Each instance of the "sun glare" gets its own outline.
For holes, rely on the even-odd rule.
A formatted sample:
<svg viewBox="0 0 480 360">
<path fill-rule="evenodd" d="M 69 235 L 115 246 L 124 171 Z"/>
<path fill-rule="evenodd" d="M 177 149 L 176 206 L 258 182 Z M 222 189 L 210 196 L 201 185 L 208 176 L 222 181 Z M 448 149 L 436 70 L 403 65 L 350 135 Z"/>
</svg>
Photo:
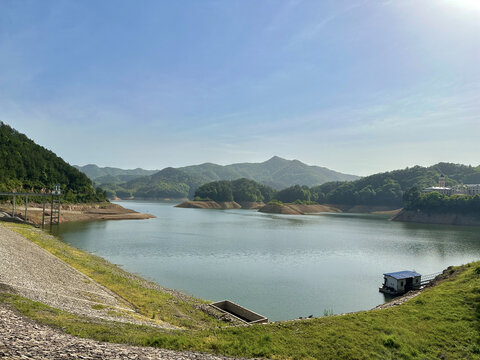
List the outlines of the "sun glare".
<svg viewBox="0 0 480 360">
<path fill-rule="evenodd" d="M 471 11 L 480 12 L 480 0 L 444 0 L 445 3 L 453 7 Z"/>
</svg>

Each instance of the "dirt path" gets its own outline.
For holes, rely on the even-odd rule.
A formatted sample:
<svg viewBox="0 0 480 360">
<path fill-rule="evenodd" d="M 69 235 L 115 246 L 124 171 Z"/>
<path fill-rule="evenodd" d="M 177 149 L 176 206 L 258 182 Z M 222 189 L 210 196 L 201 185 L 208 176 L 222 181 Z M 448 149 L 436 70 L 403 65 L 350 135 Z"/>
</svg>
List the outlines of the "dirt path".
<svg viewBox="0 0 480 360">
<path fill-rule="evenodd" d="M 45 250 L 18 234 L 0 225 L 0 286 L 30 299 L 79 315 L 117 321 L 151 325 L 164 328 L 173 329 L 177 327 L 157 320 L 153 320 L 145 318 L 139 319 L 137 314 L 133 320 L 134 311 L 132 307 L 109 290 L 102 286 Z"/>
</svg>

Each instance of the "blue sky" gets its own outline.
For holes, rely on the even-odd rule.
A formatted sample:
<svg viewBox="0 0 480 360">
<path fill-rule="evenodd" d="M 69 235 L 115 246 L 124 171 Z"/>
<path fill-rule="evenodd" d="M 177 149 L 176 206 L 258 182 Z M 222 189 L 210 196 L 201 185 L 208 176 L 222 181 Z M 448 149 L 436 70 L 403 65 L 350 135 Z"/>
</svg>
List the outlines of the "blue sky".
<svg viewBox="0 0 480 360">
<path fill-rule="evenodd" d="M 56 153 L 72 164 L 96 163 L 101 166 L 159 168 L 208 162 L 223 163 L 264 161 L 274 155 L 361 175 L 416 165 L 429 165 L 442 161 L 480 165 L 480 0 L 383 0 L 315 1 L 300 0 L 134 1 L 2 0 L 0 4 L 0 119 Z"/>
</svg>

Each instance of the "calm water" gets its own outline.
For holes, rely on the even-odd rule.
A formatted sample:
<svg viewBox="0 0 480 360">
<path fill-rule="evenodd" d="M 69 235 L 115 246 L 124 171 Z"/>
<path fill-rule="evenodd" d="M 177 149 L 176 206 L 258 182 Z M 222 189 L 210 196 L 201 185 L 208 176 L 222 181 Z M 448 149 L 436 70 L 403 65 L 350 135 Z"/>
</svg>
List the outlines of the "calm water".
<svg viewBox="0 0 480 360">
<path fill-rule="evenodd" d="M 338 313 L 369 309 L 385 301 L 384 296 L 378 292 L 383 273 L 409 269 L 425 274 L 440 271 L 450 265 L 458 265 L 480 258 L 480 229 L 459 227 L 392 223 L 385 216 L 339 214 L 303 216 L 271 215 L 249 210 L 211 210 L 174 208 L 170 202 L 118 202 L 123 206 L 142 212 L 154 214 L 156 219 L 64 224 L 57 231 L 64 241 L 105 258 L 131 272 L 135 272 L 164 286 L 177 289 L 201 298 L 213 300 L 230 299 L 274 320 L 290 319 L 309 315 L 322 316 L 325 309 Z"/>
</svg>

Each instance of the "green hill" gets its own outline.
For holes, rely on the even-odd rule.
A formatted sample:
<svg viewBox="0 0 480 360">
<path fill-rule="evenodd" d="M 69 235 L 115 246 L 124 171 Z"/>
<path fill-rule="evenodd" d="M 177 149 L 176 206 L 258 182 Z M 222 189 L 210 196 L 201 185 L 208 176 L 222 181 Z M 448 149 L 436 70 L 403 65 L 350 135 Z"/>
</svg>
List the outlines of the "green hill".
<svg viewBox="0 0 480 360">
<path fill-rule="evenodd" d="M 297 160 L 288 160 L 275 156 L 270 159 L 261 163 L 240 163 L 223 166 L 209 163 L 198 165 L 183 167 L 179 169 L 193 176 L 197 176 L 206 182 L 222 180 L 233 180 L 241 178 L 245 178 L 253 180 L 272 187 L 278 190 L 293 185 L 298 184 L 310 186 L 319 185 L 329 181 L 340 181 L 355 180 L 359 178 L 358 176 L 345 174 L 328 169 L 324 167 L 312 166 L 305 164 Z"/>
<path fill-rule="evenodd" d="M 414 167 L 371 175 L 352 182 L 334 182 L 326 183 L 310 189 L 314 198 L 321 202 L 346 205 L 373 205 L 402 206 L 402 198 L 405 191 L 410 188 L 415 187 L 422 189 L 426 187 L 438 185 L 438 178 L 442 175 L 446 176 L 446 182 L 447 186 L 459 184 L 476 183 L 480 183 L 480 167 L 475 167 L 458 164 L 448 163 L 439 163 L 429 167 L 414 166 Z"/>
<path fill-rule="evenodd" d="M 128 198 L 132 196 L 139 198 L 193 198 L 196 189 L 202 185 L 215 181 L 230 181 L 245 178 L 278 189 L 299 183 L 309 186 L 321 184 L 330 181 L 358 180 L 358 176 L 344 174 L 321 167 L 307 165 L 297 160 L 286 160 L 275 156 L 269 160 L 261 163 L 239 163 L 225 166 L 209 163 L 178 168 L 166 168 L 152 175 L 146 176 L 139 176 L 132 173 L 143 169 L 127 170 L 131 173 L 122 173 L 114 168 L 100 168 L 94 165 L 89 165 L 80 168 L 112 196 L 117 196 L 121 198 Z M 134 176 L 134 178 L 121 181 L 122 176 Z M 115 169 L 115 172 L 106 169 Z"/>
<path fill-rule="evenodd" d="M 94 164 L 87 164 L 89 165 L 82 166 L 74 165 L 74 167 L 81 171 L 85 174 L 98 185 L 105 184 L 119 184 L 127 182 L 143 176 L 149 176 L 159 171 L 157 170 L 147 170 L 139 168 L 133 169 L 123 169 L 111 167 L 100 167 Z"/>
<path fill-rule="evenodd" d="M 274 189 L 270 187 L 245 178 L 241 178 L 233 181 L 224 180 L 207 183 L 198 188 L 195 192 L 195 198 L 199 200 L 210 200 L 224 202 L 229 202 L 234 201 L 239 203 L 244 202 L 267 202 L 273 199 L 275 191 Z"/>
<path fill-rule="evenodd" d="M 192 198 L 196 189 L 203 184 L 201 180 L 182 171 L 174 168 L 168 167 L 152 175 L 135 179 L 123 184 L 122 187 L 133 195 L 138 198 L 155 198 L 159 199 L 166 198 Z"/>
<path fill-rule="evenodd" d="M 24 135 L 0 121 L 0 191 L 7 192 L 14 190 L 37 191 L 44 189 L 51 189 L 56 182 L 61 185 L 63 192 L 63 200 L 71 202 L 102 201 L 106 200 L 106 194 L 102 191 L 95 190 L 90 179 L 84 174 L 47 149 L 37 144 Z"/>
</svg>

